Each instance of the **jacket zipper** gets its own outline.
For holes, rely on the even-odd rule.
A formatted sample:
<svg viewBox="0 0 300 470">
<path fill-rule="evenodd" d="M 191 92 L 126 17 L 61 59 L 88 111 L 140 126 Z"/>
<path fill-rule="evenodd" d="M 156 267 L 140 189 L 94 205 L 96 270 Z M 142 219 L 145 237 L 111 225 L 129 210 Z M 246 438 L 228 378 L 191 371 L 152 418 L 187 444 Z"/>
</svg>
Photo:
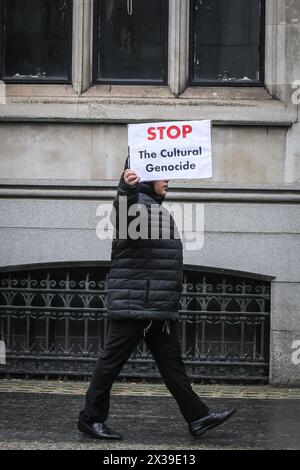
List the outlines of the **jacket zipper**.
<svg viewBox="0 0 300 470">
<path fill-rule="evenodd" d="M 151 280 L 147 279 L 146 292 L 146 305 L 148 305 L 149 295 L 149 287 L 150 281 Z"/>
</svg>

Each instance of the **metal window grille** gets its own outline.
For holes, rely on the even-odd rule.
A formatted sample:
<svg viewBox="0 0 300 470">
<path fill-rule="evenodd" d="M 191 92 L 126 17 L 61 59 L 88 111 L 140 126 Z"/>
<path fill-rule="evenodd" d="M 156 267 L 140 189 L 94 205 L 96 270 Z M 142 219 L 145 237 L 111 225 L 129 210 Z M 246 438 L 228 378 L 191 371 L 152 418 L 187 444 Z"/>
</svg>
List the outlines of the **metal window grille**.
<svg viewBox="0 0 300 470">
<path fill-rule="evenodd" d="M 5 376 L 41 376 L 80 377 L 90 376 L 97 357 L 103 352 L 108 324 L 106 305 L 106 283 L 107 267 L 78 265 L 70 267 L 57 267 L 14 272 L 4 272 L 0 274 L 0 338 L 6 342 L 7 365 L 0 365 L 0 375 Z M 185 270 L 178 330 L 183 357 L 189 377 L 194 380 L 221 381 L 267 381 L 269 364 L 270 295 L 270 283 L 264 280 L 237 277 L 221 273 Z M 159 372 L 143 340 L 122 370 L 121 378 L 160 378 Z"/>
</svg>

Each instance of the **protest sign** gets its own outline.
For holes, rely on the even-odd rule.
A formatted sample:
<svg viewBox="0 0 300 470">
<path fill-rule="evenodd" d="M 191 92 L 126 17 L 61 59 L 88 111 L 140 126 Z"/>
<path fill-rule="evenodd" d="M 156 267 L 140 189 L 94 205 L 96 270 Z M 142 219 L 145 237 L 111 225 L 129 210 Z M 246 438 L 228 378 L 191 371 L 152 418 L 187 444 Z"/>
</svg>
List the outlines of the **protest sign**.
<svg viewBox="0 0 300 470">
<path fill-rule="evenodd" d="M 141 181 L 151 181 L 167 179 L 189 179 L 212 178 L 211 129 L 211 121 L 205 120 L 203 121 L 189 121 L 137 124 L 128 126 L 128 141 L 130 160 L 130 168 L 134 170 L 140 178 Z"/>
</svg>

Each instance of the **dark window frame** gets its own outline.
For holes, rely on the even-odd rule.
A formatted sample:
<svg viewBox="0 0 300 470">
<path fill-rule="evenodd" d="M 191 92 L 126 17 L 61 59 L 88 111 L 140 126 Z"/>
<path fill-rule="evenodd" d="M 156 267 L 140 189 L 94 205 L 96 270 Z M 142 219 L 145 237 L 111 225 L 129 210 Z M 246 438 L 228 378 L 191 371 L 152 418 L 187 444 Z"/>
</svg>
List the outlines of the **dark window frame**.
<svg viewBox="0 0 300 470">
<path fill-rule="evenodd" d="M 189 74 L 188 77 L 188 86 L 221 87 L 265 87 L 265 46 L 266 24 L 266 0 L 260 0 L 261 4 L 260 27 L 259 52 L 259 63 L 261 79 L 256 81 L 251 80 L 250 82 L 234 81 L 227 82 L 215 80 L 195 80 L 192 78 L 194 74 L 193 56 L 194 52 L 194 20 L 195 0 L 190 0 L 189 36 L 189 53 L 188 58 L 189 62 L 188 69 Z"/>
<path fill-rule="evenodd" d="M 167 20 L 164 30 L 163 65 L 164 63 L 163 80 L 143 79 L 108 79 L 104 78 L 102 79 L 98 77 L 98 50 L 100 55 L 100 61 L 101 59 L 101 45 L 98 49 L 98 31 L 100 27 L 101 15 L 101 0 L 94 0 L 93 11 L 93 38 L 92 55 L 93 59 L 92 70 L 92 85 L 128 85 L 149 86 L 153 85 L 160 86 L 168 86 L 168 60 L 169 38 L 169 0 L 163 0 L 164 3 L 165 13 Z"/>
<path fill-rule="evenodd" d="M 0 78 L 4 83 L 11 84 L 72 84 L 72 72 L 73 28 L 73 0 L 69 0 L 69 24 L 67 40 L 67 50 L 66 59 L 67 77 L 53 77 L 37 78 L 29 77 L 27 78 L 23 76 L 19 78 L 5 76 L 4 72 L 5 62 L 5 47 L 4 24 L 4 0 L 0 0 Z"/>
</svg>

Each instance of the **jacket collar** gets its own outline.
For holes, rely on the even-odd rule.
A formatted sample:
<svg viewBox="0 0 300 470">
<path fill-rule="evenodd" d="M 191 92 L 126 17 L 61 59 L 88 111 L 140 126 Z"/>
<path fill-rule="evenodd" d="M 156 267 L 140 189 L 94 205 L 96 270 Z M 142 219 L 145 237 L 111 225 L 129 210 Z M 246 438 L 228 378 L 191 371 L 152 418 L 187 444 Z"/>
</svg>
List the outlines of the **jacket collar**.
<svg viewBox="0 0 300 470">
<path fill-rule="evenodd" d="M 147 194 L 149 196 L 153 199 L 160 204 L 163 202 L 164 198 L 163 196 L 159 196 L 159 195 L 155 193 L 154 189 L 153 182 L 140 182 L 138 186 L 138 191 L 141 193 Z"/>
</svg>

